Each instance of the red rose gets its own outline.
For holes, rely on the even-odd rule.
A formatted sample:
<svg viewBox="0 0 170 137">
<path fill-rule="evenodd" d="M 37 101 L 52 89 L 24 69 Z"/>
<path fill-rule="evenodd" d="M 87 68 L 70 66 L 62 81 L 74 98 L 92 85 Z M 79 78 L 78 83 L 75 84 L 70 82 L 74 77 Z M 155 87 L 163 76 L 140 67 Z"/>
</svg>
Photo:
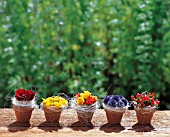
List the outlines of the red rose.
<svg viewBox="0 0 170 137">
<path fill-rule="evenodd" d="M 87 100 L 85 102 L 86 105 L 91 105 L 95 103 L 96 101 L 97 100 L 93 97 L 91 97 L 87 98 Z"/>
<path fill-rule="evenodd" d="M 34 92 L 30 90 L 26 90 L 26 100 L 29 101 L 33 100 L 34 96 L 35 96 L 35 92 Z"/>
<path fill-rule="evenodd" d="M 35 94 L 36 93 L 30 90 L 20 89 L 18 89 L 15 94 L 15 98 L 19 101 L 30 101 L 34 98 Z"/>
<path fill-rule="evenodd" d="M 18 89 L 15 94 L 15 98 L 19 101 L 23 101 L 24 100 L 24 96 L 25 90 L 23 89 Z"/>
</svg>

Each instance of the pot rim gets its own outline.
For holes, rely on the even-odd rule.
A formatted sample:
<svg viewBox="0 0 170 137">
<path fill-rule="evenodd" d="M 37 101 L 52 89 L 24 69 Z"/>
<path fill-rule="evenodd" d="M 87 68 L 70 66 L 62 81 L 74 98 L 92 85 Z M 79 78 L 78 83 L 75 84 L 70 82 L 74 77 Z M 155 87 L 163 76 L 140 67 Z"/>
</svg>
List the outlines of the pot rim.
<svg viewBox="0 0 170 137">
<path fill-rule="evenodd" d="M 122 113 L 123 113 L 127 110 L 128 110 L 129 105 L 124 107 L 111 107 L 107 105 L 106 106 L 103 102 L 103 105 L 104 109 L 111 111 Z"/>
</svg>

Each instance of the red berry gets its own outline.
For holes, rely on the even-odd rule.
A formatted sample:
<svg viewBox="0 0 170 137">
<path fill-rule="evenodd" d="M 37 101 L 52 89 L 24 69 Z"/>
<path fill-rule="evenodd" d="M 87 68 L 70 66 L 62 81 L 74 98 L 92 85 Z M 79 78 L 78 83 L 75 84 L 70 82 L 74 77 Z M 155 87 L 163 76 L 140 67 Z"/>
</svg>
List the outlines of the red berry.
<svg viewBox="0 0 170 137">
<path fill-rule="evenodd" d="M 159 105 L 160 103 L 161 102 L 157 99 L 155 103 L 157 104 L 155 105 Z"/>
<path fill-rule="evenodd" d="M 146 107 L 146 106 L 143 102 L 142 105 L 141 103 L 142 107 Z"/>
<path fill-rule="evenodd" d="M 148 93 L 148 96 L 152 96 L 152 94 L 150 93 Z"/>
<path fill-rule="evenodd" d="M 148 96 L 144 96 L 143 99 L 143 100 L 148 101 L 150 101 L 150 98 Z"/>
<path fill-rule="evenodd" d="M 137 93 L 136 98 L 141 98 L 142 96 L 142 94 Z"/>
<path fill-rule="evenodd" d="M 152 96 L 155 96 L 155 92 L 152 92 Z"/>
<path fill-rule="evenodd" d="M 154 100 L 152 100 L 151 103 L 152 106 L 154 106 Z"/>
<path fill-rule="evenodd" d="M 131 99 L 134 100 L 134 96 L 132 94 Z"/>
</svg>

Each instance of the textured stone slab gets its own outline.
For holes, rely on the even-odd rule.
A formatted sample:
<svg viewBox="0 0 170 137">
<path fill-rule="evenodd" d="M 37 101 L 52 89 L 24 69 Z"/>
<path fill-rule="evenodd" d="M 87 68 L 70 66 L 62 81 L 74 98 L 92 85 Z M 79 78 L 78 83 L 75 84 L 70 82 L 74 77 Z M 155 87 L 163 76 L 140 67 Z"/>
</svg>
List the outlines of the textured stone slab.
<svg viewBox="0 0 170 137">
<path fill-rule="evenodd" d="M 66 137 L 79 136 L 83 137 L 90 136 L 96 136 L 100 137 L 107 136 L 114 136 L 118 137 L 118 136 L 122 137 L 127 136 L 125 137 L 136 136 L 148 136 L 153 137 L 151 136 L 158 137 L 170 137 L 170 111 L 157 111 L 155 112 L 152 120 L 151 125 L 143 125 L 137 124 L 137 122 L 136 115 L 134 110 L 129 110 L 123 115 L 123 119 L 122 120 L 121 125 L 117 125 L 115 126 L 107 124 L 107 121 L 105 111 L 102 109 L 96 110 L 93 116 L 92 123 L 89 123 L 83 124 L 77 120 L 77 115 L 75 111 L 71 109 L 65 110 L 62 112 L 61 117 L 59 123 L 47 123 L 45 122 L 45 118 L 43 110 L 37 109 L 33 111 L 30 123 L 23 124 L 19 123 L 16 122 L 15 115 L 13 109 L 0 109 L 0 137 L 9 137 L 7 136 L 16 137 L 24 137 L 24 136 L 28 137 L 30 136 L 41 137 L 50 135 L 51 136 L 59 136 Z"/>
</svg>

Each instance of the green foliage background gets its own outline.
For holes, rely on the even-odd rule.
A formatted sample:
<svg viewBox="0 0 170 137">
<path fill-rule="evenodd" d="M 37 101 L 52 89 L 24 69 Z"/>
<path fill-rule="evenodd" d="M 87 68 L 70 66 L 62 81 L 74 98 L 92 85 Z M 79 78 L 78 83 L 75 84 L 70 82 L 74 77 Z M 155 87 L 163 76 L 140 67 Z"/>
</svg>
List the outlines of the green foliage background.
<svg viewBox="0 0 170 137">
<path fill-rule="evenodd" d="M 130 95 L 145 91 L 155 91 L 161 101 L 161 109 L 169 109 L 170 107 L 170 24 L 170 0 L 0 0 L 0 98 L 0 107 L 3 107 L 6 101 L 5 98 L 13 95 L 16 88 L 34 88 L 38 93 L 38 100 L 40 101 L 42 97 L 52 96 L 61 92 L 65 93 L 70 96 L 85 89 L 89 90 L 93 93 L 102 98 L 107 94 L 112 94 L 115 89 L 117 94 L 122 94 L 130 100 Z"/>
</svg>

